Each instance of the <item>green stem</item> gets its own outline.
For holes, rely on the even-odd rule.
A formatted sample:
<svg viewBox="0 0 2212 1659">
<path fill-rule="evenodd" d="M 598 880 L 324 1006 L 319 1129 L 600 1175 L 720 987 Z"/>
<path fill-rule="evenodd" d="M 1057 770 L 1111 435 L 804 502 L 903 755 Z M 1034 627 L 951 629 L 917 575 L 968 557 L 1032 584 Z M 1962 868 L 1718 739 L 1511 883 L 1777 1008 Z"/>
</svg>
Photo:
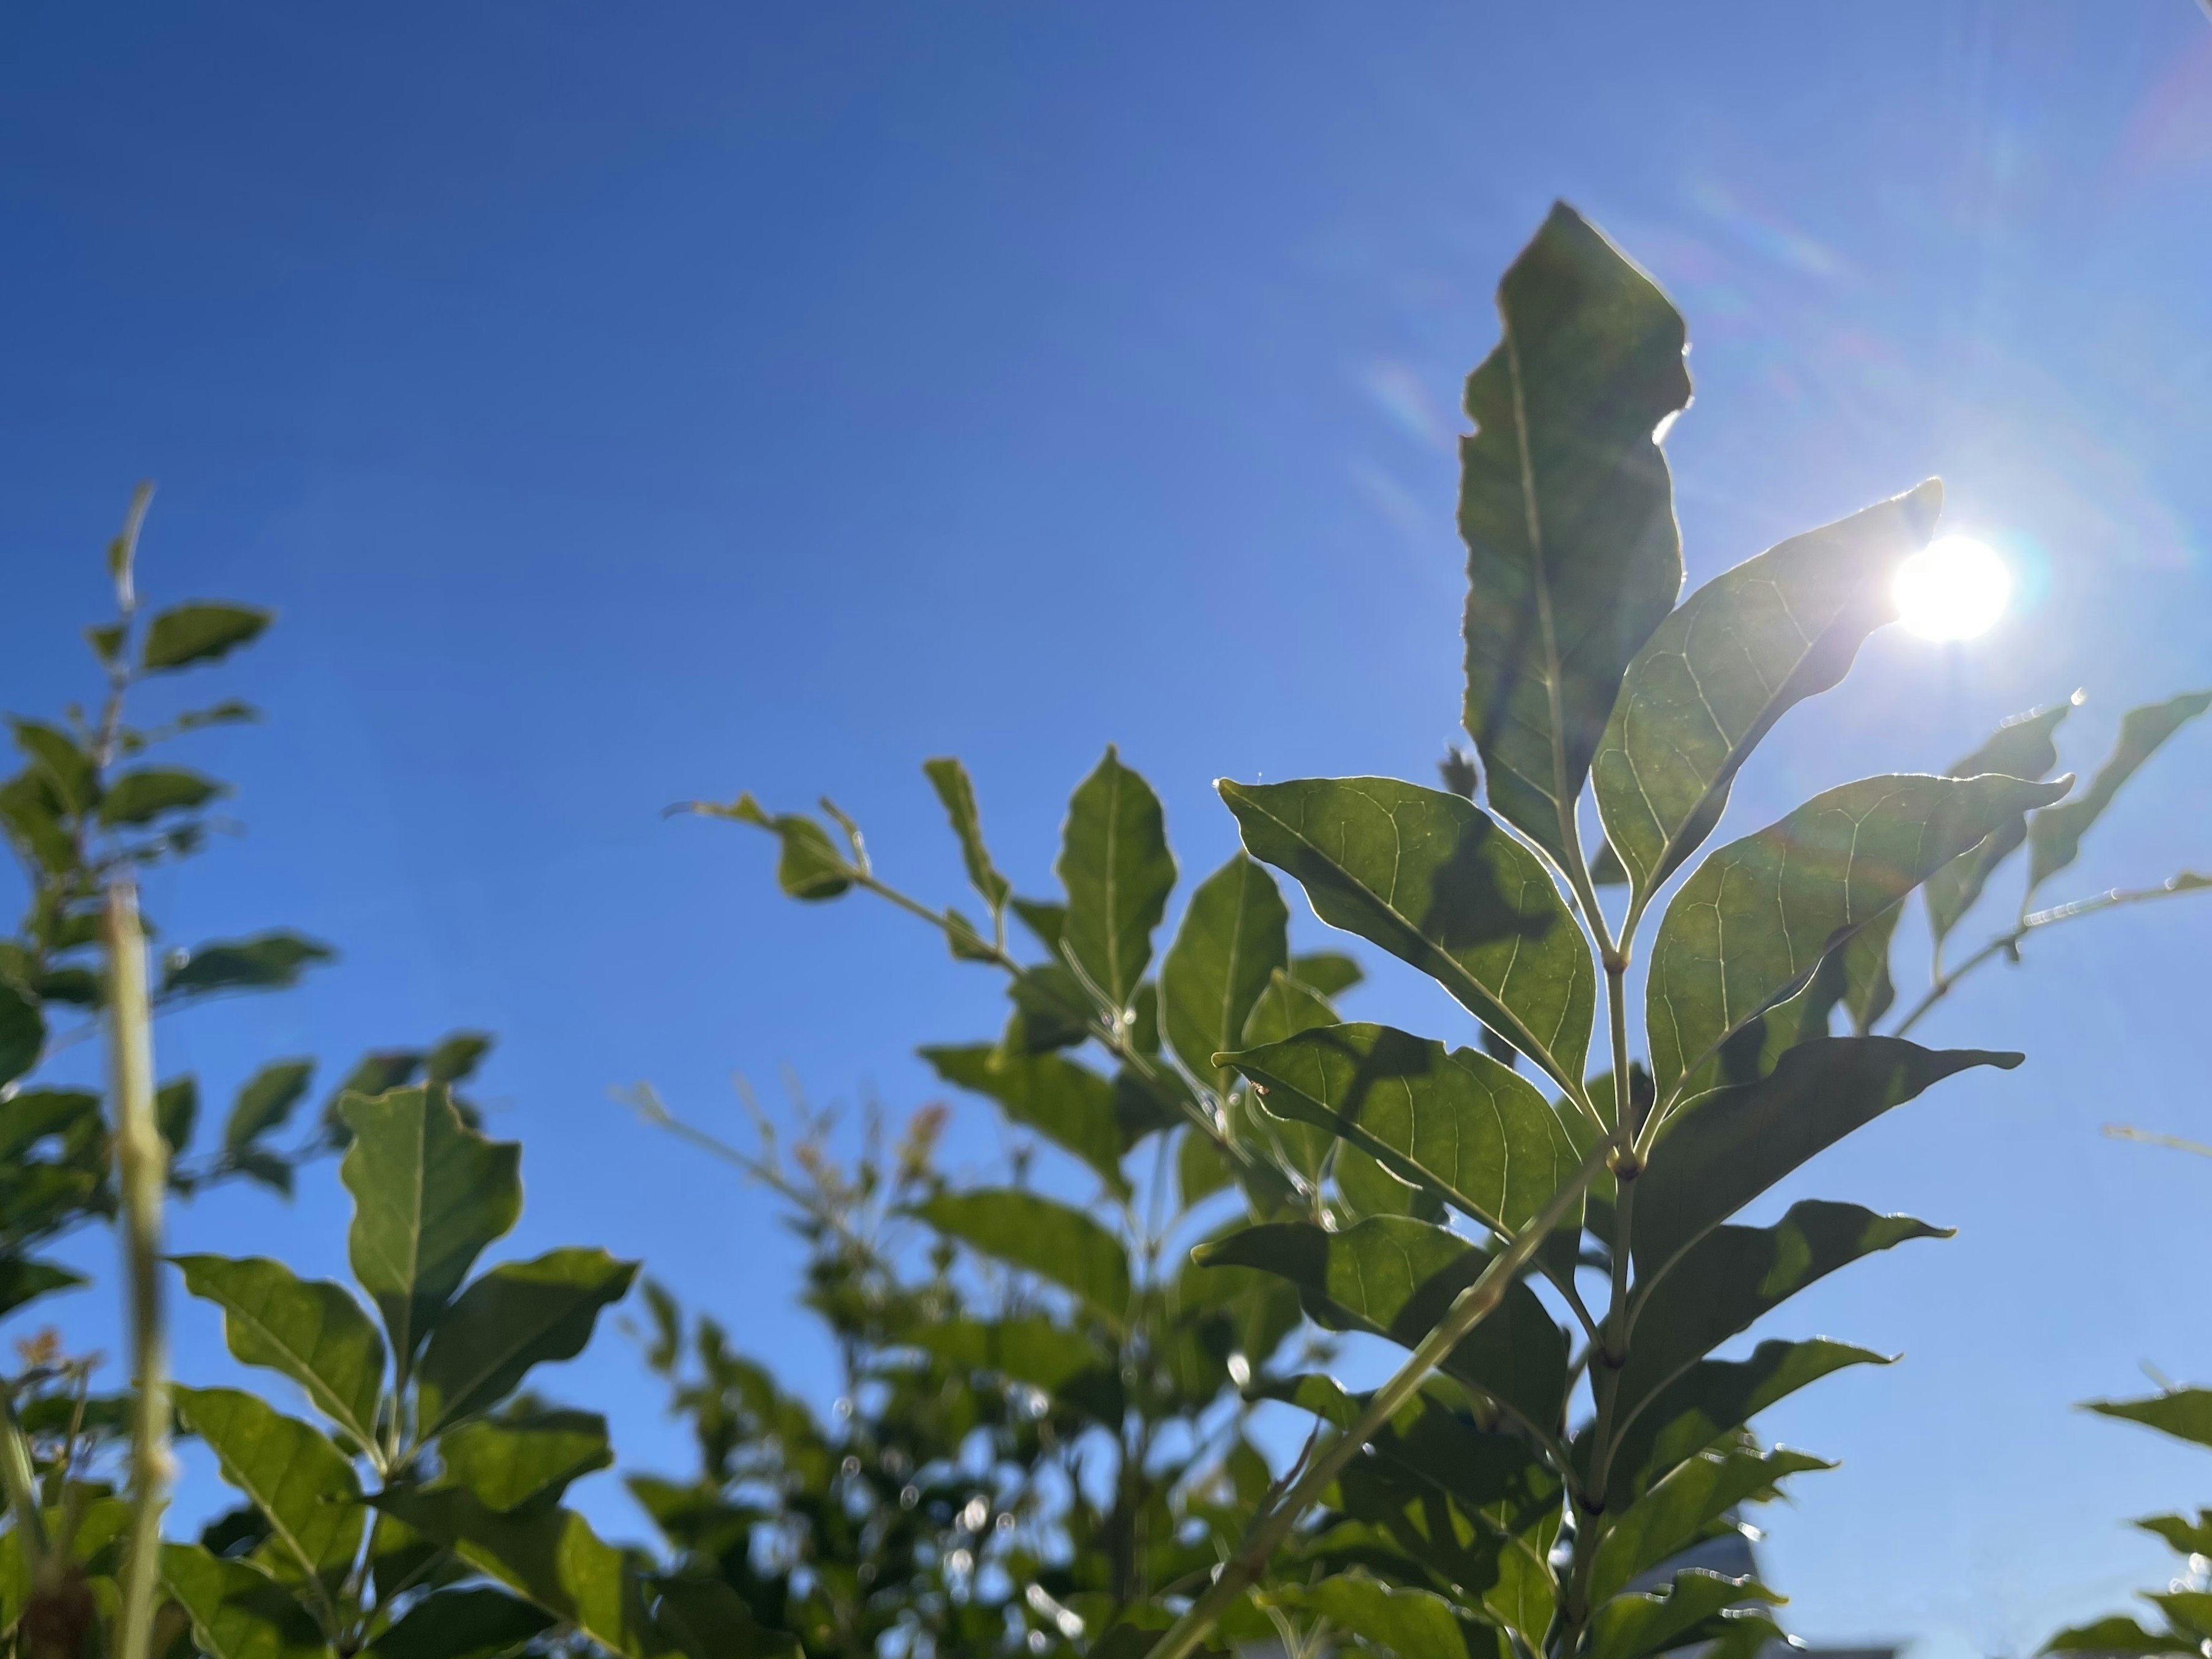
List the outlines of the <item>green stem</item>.
<svg viewBox="0 0 2212 1659">
<path fill-rule="evenodd" d="M 5 1389 L 0 1389 L 0 1486 L 3 1486 L 7 1501 L 15 1512 L 18 1530 L 33 1583 L 42 1582 L 50 1547 L 37 1482 L 32 1449 L 15 1413 L 13 1400 Z"/>
<path fill-rule="evenodd" d="M 111 1089 L 116 1114 L 115 1149 L 137 1389 L 133 1407 L 131 1480 L 132 1508 L 116 1659 L 149 1659 L 157 1597 L 161 1522 L 171 1472 L 168 1436 L 170 1409 L 160 1270 L 167 1152 L 155 1117 L 145 941 L 138 912 L 135 883 L 127 870 L 111 879 L 106 896 Z"/>
<path fill-rule="evenodd" d="M 1579 1200 L 1613 1150 L 1610 1142 L 1598 1146 L 1537 1216 L 1458 1297 L 1395 1374 L 1373 1395 L 1359 1418 L 1328 1446 L 1279 1499 L 1256 1519 L 1237 1553 L 1221 1565 L 1214 1582 L 1158 1640 L 1147 1659 L 1188 1659 L 1257 1579 L 1278 1548 L 1351 1461 L 1419 1390 L 1431 1373 L 1496 1308 L 1540 1247 Z"/>
</svg>

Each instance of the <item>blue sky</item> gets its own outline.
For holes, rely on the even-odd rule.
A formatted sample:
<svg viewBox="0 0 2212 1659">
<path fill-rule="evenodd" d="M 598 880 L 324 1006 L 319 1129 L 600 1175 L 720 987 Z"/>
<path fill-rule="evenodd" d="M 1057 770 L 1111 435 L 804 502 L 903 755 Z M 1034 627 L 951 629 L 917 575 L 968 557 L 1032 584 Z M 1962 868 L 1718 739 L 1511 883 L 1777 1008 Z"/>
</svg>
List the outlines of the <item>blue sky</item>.
<svg viewBox="0 0 2212 1659">
<path fill-rule="evenodd" d="M 968 757 L 1000 860 L 1033 891 L 1048 883 L 1061 801 L 1109 738 L 1159 786 L 1186 872 L 1210 869 L 1233 844 L 1210 778 L 1428 770 L 1456 720 L 1461 572 L 1450 522 L 1458 380 L 1494 339 L 1491 286 L 1555 196 L 1573 200 L 1666 283 L 1689 319 L 1697 402 L 1668 437 L 1692 582 L 1782 537 L 1942 473 L 1954 526 L 2004 547 L 2025 581 L 2013 617 L 1968 647 L 1878 639 L 1844 688 L 1789 720 L 1736 792 L 1741 829 L 1861 773 L 1942 766 L 2002 716 L 2087 687 L 2068 758 L 2093 765 L 2125 706 L 2210 683 L 2212 25 L 2188 2 L 1852 6 L 708 7 L 9 8 L 0 43 L 0 538 L 10 596 L 0 706 L 45 708 L 88 684 L 76 630 L 101 604 L 97 553 L 138 477 L 161 483 L 143 555 L 148 588 L 273 603 L 283 625 L 227 682 L 271 709 L 267 726 L 205 741 L 201 761 L 238 779 L 250 835 L 149 896 L 180 934 L 299 925 L 345 952 L 309 990 L 165 1030 L 161 1059 L 222 1095 L 262 1057 L 496 1030 L 484 1091 L 526 1146 L 522 1251 L 591 1240 L 635 1255 L 807 1386 L 826 1382 L 825 1355 L 790 1307 L 792 1250 L 762 1200 L 610 1105 L 608 1086 L 647 1077 L 693 1115 L 735 1127 L 729 1073 L 905 1109 L 935 1095 L 911 1048 L 996 1029 L 994 988 L 880 911 L 781 901 L 753 838 L 659 809 L 744 787 L 790 805 L 826 789 L 863 823 L 884 868 L 951 898 L 958 869 L 917 764 L 940 751 Z M 2205 1164 L 2098 1138 L 2106 1121 L 2212 1132 L 2197 1052 L 2212 908 L 2180 905 L 2087 924 L 1953 1000 L 1933 1037 L 2031 1052 L 2021 1073 L 1965 1077 L 1832 1154 L 1791 1189 L 1905 1209 L 1962 1229 L 1820 1286 L 1774 1322 L 1906 1352 L 1903 1366 L 1840 1378 L 1766 1419 L 1771 1434 L 1845 1461 L 1769 1517 L 1771 1572 L 1814 1638 L 1916 1637 L 1924 1654 L 2014 1653 L 2166 1571 L 2164 1550 L 2120 1523 L 2212 1495 L 2212 1468 L 2071 1402 L 2145 1387 L 2137 1364 L 2212 1381 L 2200 1301 Z M 2208 731 L 2191 731 L 2142 777 L 2061 884 L 2069 894 L 2207 864 Z M 181 1242 L 342 1268 L 343 1206 L 327 1168 L 288 1206 L 246 1194 L 181 1216 Z M 558 1386 L 614 1413 L 625 1460 L 673 1467 L 684 1452 L 613 1331 Z M 1353 1008 L 1437 1032 L 1457 1029 L 1441 996 L 1387 964 Z M 222 1370 L 212 1318 L 181 1311 L 180 1369 Z M 996 1144 L 970 1106 L 961 1156 Z"/>
</svg>

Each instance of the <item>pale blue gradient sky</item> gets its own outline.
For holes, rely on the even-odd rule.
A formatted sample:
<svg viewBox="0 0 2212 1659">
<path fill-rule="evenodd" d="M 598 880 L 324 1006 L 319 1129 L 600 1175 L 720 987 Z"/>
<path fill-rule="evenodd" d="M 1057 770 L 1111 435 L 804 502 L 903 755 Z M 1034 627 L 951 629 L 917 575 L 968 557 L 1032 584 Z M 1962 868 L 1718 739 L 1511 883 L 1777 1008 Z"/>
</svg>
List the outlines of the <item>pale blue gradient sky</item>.
<svg viewBox="0 0 2212 1659">
<path fill-rule="evenodd" d="M 1952 519 L 2008 548 L 2028 580 L 2020 611 L 1968 647 L 1878 640 L 1846 688 L 1790 721 L 1737 791 L 1739 827 L 1861 772 L 1942 766 L 2002 715 L 2087 687 L 2069 758 L 2093 764 L 2123 707 L 2211 679 L 2212 28 L 2192 4 L 1901 3 L 1859 5 L 944 6 L 10 7 L 0 29 L 0 527 L 11 597 L 0 705 L 51 700 L 100 599 L 96 555 L 136 477 L 158 477 L 147 585 L 274 602 L 283 624 L 233 678 L 275 718 L 204 751 L 240 779 L 250 836 L 150 896 L 182 933 L 293 922 L 339 943 L 346 960 L 303 994 L 208 1013 L 164 1035 L 164 1069 L 195 1066 L 218 1095 L 271 1052 L 350 1053 L 468 1023 L 502 1036 L 485 1088 L 527 1146 L 522 1250 L 592 1239 L 635 1255 L 811 1388 L 826 1359 L 789 1304 L 793 1249 L 759 1201 L 608 1105 L 607 1085 L 648 1076 L 690 1110 L 730 1122 L 729 1070 L 907 1107 L 935 1093 L 910 1050 L 996 1029 L 994 988 L 885 914 L 790 906 L 738 831 L 659 818 L 669 800 L 750 787 L 781 804 L 829 791 L 861 819 L 884 866 L 947 898 L 958 875 L 917 763 L 965 754 L 1001 860 L 1033 889 L 1047 881 L 1061 799 L 1109 738 L 1161 787 L 1186 870 L 1210 868 L 1233 844 L 1211 777 L 1426 770 L 1455 721 L 1460 558 L 1449 526 L 1457 381 L 1494 338 L 1491 284 L 1555 195 L 1571 198 L 1667 283 L 1689 319 L 1698 401 L 1669 437 L 1692 580 L 1936 471 L 1950 482 Z M 1771 1568 L 1809 1635 L 1921 1638 L 1924 1654 L 2015 1653 L 2166 1570 L 2125 1517 L 2212 1498 L 2212 1465 L 2069 1406 L 2142 1386 L 2137 1361 L 2212 1381 L 2201 1289 L 2209 1167 L 2097 1138 L 2107 1119 L 2212 1133 L 2198 1051 L 2212 907 L 2097 921 L 1956 999 L 1935 1037 L 2031 1051 L 2023 1071 L 1961 1079 L 1829 1157 L 1795 1186 L 1961 1226 L 1819 1287 L 1773 1322 L 1907 1352 L 1803 1395 L 1766 1427 L 1845 1464 L 1771 1516 Z M 2069 894 L 2207 860 L 2208 733 L 2195 731 L 2147 774 L 2061 884 Z M 290 1208 L 250 1196 L 184 1216 L 184 1242 L 342 1266 L 342 1209 L 327 1168 Z M 684 1454 L 613 1332 L 556 1386 L 614 1412 L 625 1457 L 669 1467 Z M 1449 1005 L 1389 966 L 1355 1009 L 1446 1031 Z M 185 1315 L 180 1364 L 202 1377 L 222 1368 L 211 1318 Z M 994 1145 L 970 1107 L 962 1156 Z M 604 1481 L 596 1512 L 635 1529 Z"/>
</svg>

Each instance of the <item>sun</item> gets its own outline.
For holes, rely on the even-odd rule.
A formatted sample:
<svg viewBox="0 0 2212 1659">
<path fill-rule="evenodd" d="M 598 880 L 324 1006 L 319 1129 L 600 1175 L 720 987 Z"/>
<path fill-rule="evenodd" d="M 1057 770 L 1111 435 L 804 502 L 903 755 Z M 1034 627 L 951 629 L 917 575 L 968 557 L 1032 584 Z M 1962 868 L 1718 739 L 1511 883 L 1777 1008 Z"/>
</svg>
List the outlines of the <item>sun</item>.
<svg viewBox="0 0 2212 1659">
<path fill-rule="evenodd" d="M 2002 616 L 2012 594 L 2013 575 L 2004 562 L 1985 543 L 1964 536 L 1952 535 L 1937 539 L 1899 566 L 1892 591 L 1902 623 L 1910 632 L 1930 640 L 1966 640 L 1984 633 Z"/>
</svg>

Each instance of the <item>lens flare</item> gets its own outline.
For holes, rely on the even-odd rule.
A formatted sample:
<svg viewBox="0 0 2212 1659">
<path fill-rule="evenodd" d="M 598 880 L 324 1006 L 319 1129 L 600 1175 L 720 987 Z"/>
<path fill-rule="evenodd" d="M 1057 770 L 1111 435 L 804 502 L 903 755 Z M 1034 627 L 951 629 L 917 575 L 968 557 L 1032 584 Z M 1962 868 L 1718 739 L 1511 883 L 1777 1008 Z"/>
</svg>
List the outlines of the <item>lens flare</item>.
<svg viewBox="0 0 2212 1659">
<path fill-rule="evenodd" d="M 1968 537 L 1954 535 L 1939 538 L 1901 564 L 1892 592 L 1906 629 L 1929 640 L 1966 640 L 1984 633 L 2002 616 L 2013 592 L 2013 576 L 2008 566 L 1988 544 Z"/>
</svg>

